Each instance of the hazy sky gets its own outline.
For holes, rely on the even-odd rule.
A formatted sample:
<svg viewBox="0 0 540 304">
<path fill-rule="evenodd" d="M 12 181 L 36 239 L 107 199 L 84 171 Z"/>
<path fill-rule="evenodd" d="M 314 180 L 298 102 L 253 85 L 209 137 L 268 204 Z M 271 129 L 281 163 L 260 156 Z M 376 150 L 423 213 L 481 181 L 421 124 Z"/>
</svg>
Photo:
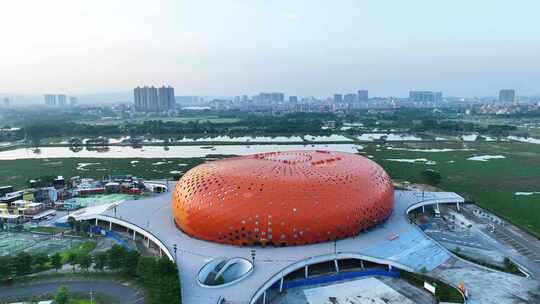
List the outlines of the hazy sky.
<svg viewBox="0 0 540 304">
<path fill-rule="evenodd" d="M 499 88 L 514 87 L 522 94 L 540 93 L 540 0 L 449 0 L 445 1 L 427 0 L 297 0 L 66 0 L 1 0 L 0 8 L 0 92 L 25 93 L 66 92 L 72 94 L 128 90 L 137 85 L 166 83 L 175 86 L 177 95 L 200 94 L 232 95 L 262 91 L 284 91 L 289 94 L 327 96 L 335 92 L 347 92 L 362 88 L 370 88 L 370 95 L 406 96 L 409 89 L 443 90 L 446 95 L 495 95 Z"/>
</svg>

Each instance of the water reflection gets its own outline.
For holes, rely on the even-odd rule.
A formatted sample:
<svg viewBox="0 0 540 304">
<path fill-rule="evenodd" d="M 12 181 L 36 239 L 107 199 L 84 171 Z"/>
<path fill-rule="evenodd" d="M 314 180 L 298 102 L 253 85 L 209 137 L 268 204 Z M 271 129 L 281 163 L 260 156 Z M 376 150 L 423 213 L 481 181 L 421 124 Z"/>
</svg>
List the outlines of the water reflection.
<svg viewBox="0 0 540 304">
<path fill-rule="evenodd" d="M 271 144 L 267 145 L 235 145 L 197 146 L 143 146 L 139 147 L 117 146 L 97 146 L 83 148 L 79 146 L 63 147 L 39 147 L 39 154 L 35 154 L 32 149 L 19 149 L 3 151 L 0 152 L 0 160 L 55 158 L 68 158 L 72 157 L 83 158 L 180 158 L 203 157 L 210 155 L 244 155 L 280 151 L 311 150 L 324 150 L 357 153 L 362 146 L 354 144 L 314 144 L 304 145 L 300 144 L 286 145 L 280 145 Z"/>
<path fill-rule="evenodd" d="M 74 153 L 77 153 L 83 150 L 84 148 L 81 146 L 70 146 L 69 149 L 71 151 Z"/>
<path fill-rule="evenodd" d="M 86 148 L 89 151 L 95 151 L 99 153 L 105 153 L 110 151 L 110 147 L 108 146 L 90 146 Z"/>
</svg>

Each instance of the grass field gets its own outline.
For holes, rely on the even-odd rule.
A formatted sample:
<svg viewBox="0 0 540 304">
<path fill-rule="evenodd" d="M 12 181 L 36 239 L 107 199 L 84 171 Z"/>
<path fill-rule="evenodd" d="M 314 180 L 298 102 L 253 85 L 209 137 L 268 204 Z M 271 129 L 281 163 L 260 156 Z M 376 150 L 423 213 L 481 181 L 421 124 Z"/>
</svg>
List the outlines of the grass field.
<svg viewBox="0 0 540 304">
<path fill-rule="evenodd" d="M 526 229 L 537 237 L 540 237 L 540 194 L 526 195 L 515 195 L 516 192 L 531 192 L 540 191 L 540 145 L 527 144 L 512 142 L 476 142 L 474 143 L 433 143 L 389 144 L 394 148 L 400 148 L 409 150 L 392 150 L 387 147 L 368 145 L 364 151 L 385 168 L 392 178 L 413 181 L 421 181 L 421 172 L 426 169 L 432 169 L 440 172 L 443 177 L 439 187 L 445 190 L 459 193 L 467 199 L 472 201 L 521 227 Z M 483 161 L 468 160 L 469 157 L 482 155 L 501 155 L 506 158 Z M 416 149 L 438 149 L 472 149 L 468 151 L 428 152 L 410 151 Z M 388 159 L 424 159 L 428 161 L 412 163 L 393 161 Z"/>
<path fill-rule="evenodd" d="M 59 158 L 57 159 L 37 159 L 6 161 L 0 161 L 0 185 L 12 185 L 18 188 L 24 187 L 29 179 L 35 179 L 45 176 L 56 176 L 60 175 L 66 177 L 79 176 L 93 178 L 100 178 L 113 174 L 130 174 L 148 179 L 164 179 L 173 177 L 175 173 L 181 174 L 195 165 L 202 163 L 205 159 L 201 158 L 165 159 L 154 159 L 134 158 L 120 159 L 98 158 Z"/>
<path fill-rule="evenodd" d="M 414 143 L 390 143 L 384 144 L 368 143 L 360 143 L 364 148 L 362 155 L 369 155 L 386 169 L 393 179 L 416 182 L 421 181 L 421 172 L 426 169 L 432 169 L 440 172 L 443 177 L 439 187 L 447 191 L 457 192 L 467 199 L 472 201 L 540 237 L 540 194 L 524 195 L 515 195 L 516 192 L 540 192 L 540 145 L 512 142 L 416 142 Z M 79 159 L 61 158 L 63 159 L 44 159 L 0 161 L 0 185 L 13 185 L 22 188 L 28 179 L 49 175 L 77 176 L 100 178 L 112 173 L 126 173 L 149 179 L 171 178 L 176 174 L 182 174 L 192 167 L 205 161 L 204 158 L 150 159 L 109 159 L 105 158 Z M 498 155 L 505 157 L 483 161 L 468 160 L 471 156 Z M 421 159 L 414 163 L 395 161 Z M 447 149 L 445 153 L 432 149 Z M 80 166 L 85 163 L 90 165 Z"/>
</svg>

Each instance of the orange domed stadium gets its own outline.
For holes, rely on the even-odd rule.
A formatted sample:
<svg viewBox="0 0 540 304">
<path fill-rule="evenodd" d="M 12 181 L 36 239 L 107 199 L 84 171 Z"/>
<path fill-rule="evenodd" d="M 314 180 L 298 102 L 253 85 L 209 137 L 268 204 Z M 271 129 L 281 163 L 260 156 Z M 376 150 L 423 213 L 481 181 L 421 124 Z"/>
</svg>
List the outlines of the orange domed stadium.
<svg viewBox="0 0 540 304">
<path fill-rule="evenodd" d="M 308 244 L 331 241 L 357 235 L 361 231 L 385 220 L 390 216 L 394 203 L 394 192 L 390 178 L 381 167 L 369 159 L 351 153 L 320 151 L 294 151 L 265 153 L 233 158 L 205 163 L 190 170 L 179 181 L 173 196 L 173 210 L 175 223 L 181 230 L 193 237 L 209 241 L 242 246 L 262 245 L 287 246 Z"/>
</svg>

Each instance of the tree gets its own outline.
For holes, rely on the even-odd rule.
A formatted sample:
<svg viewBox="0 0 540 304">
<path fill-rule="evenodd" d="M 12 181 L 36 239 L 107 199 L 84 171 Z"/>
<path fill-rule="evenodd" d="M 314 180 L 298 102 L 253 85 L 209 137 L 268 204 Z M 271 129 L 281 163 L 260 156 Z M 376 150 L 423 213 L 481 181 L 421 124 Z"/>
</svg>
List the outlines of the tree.
<svg viewBox="0 0 540 304">
<path fill-rule="evenodd" d="M 125 253 L 125 257 L 123 261 L 123 267 L 122 272 L 126 275 L 127 275 L 131 276 L 135 274 L 137 268 L 140 255 L 137 251 L 132 250 Z"/>
<path fill-rule="evenodd" d="M 39 302 L 39 297 L 35 296 L 32 296 L 31 300 L 30 298 L 30 303 L 33 304 L 39 304 L 40 300 Z"/>
<path fill-rule="evenodd" d="M 19 252 L 15 258 L 13 260 L 13 265 L 16 275 L 20 276 L 25 275 L 31 273 L 32 269 L 32 264 L 33 260 L 31 255 L 25 252 Z"/>
<path fill-rule="evenodd" d="M 68 217 L 67 221 L 69 225 L 71 230 L 75 230 L 77 226 L 77 221 L 74 217 L 70 216 L 71 217 Z"/>
<path fill-rule="evenodd" d="M 70 265 L 76 265 L 77 263 L 77 253 L 73 252 L 69 252 L 68 254 L 67 261 Z"/>
<path fill-rule="evenodd" d="M 180 285 L 176 266 L 167 258 L 156 259 L 149 257 L 140 257 L 137 267 L 137 274 L 141 279 L 142 283 L 148 291 L 149 303 L 169 303 L 178 302 L 177 298 L 180 298 Z"/>
<path fill-rule="evenodd" d="M 427 170 L 422 171 L 422 180 L 425 182 L 429 185 L 435 186 L 439 184 L 442 178 L 440 173 L 434 170 L 430 169 L 425 169 Z"/>
<path fill-rule="evenodd" d="M 170 303 L 176 301 L 180 296 L 180 285 L 177 268 L 175 264 L 172 261 L 165 257 L 161 257 L 158 261 L 157 265 L 158 267 L 157 271 L 158 275 L 157 283 L 159 287 L 156 290 L 155 295 L 156 303 Z"/>
<path fill-rule="evenodd" d="M 91 225 L 88 222 L 84 221 L 80 223 L 80 230 L 83 235 L 86 235 L 90 230 Z"/>
<path fill-rule="evenodd" d="M 69 302 L 69 294 L 68 289 L 64 286 L 60 286 L 55 296 L 53 304 L 68 304 Z"/>
<path fill-rule="evenodd" d="M 62 259 L 60 254 L 59 253 L 55 253 L 51 258 L 51 263 L 54 269 L 57 271 L 61 268 L 62 268 Z"/>
<path fill-rule="evenodd" d="M 163 274 L 169 276 L 176 276 L 177 274 L 177 268 L 176 266 L 171 260 L 166 257 L 160 257 L 162 258 L 158 259 L 157 270 L 160 274 Z"/>
<path fill-rule="evenodd" d="M 138 276 L 142 279 L 143 283 L 146 282 L 150 281 L 155 273 L 157 268 L 157 264 L 155 259 L 150 257 L 140 257 L 140 258 L 137 265 L 137 270 L 136 272 Z"/>
<path fill-rule="evenodd" d="M 215 280 L 215 284 L 217 285 L 221 285 L 225 283 L 225 280 L 223 276 L 222 275 L 218 276 Z"/>
<path fill-rule="evenodd" d="M 108 268 L 112 270 L 117 270 L 122 268 L 123 262 L 124 259 L 126 255 L 126 251 L 123 247 L 118 245 L 114 245 L 111 249 L 108 250 L 107 263 Z"/>
<path fill-rule="evenodd" d="M 0 256 L 0 280 L 5 280 L 10 279 L 13 273 L 13 262 L 11 257 L 9 256 Z"/>
<path fill-rule="evenodd" d="M 46 269 L 47 265 L 45 265 L 49 262 L 49 258 L 47 254 L 43 252 L 39 253 L 38 253 L 33 256 L 34 264 L 37 270 L 42 270 Z"/>
<path fill-rule="evenodd" d="M 99 252 L 95 254 L 93 258 L 94 264 L 94 268 L 99 270 L 103 270 L 107 264 L 107 253 L 105 252 Z"/>
<path fill-rule="evenodd" d="M 86 270 L 92 265 L 92 256 L 88 253 L 82 253 L 77 257 L 77 261 L 81 268 L 81 269 Z"/>
</svg>

